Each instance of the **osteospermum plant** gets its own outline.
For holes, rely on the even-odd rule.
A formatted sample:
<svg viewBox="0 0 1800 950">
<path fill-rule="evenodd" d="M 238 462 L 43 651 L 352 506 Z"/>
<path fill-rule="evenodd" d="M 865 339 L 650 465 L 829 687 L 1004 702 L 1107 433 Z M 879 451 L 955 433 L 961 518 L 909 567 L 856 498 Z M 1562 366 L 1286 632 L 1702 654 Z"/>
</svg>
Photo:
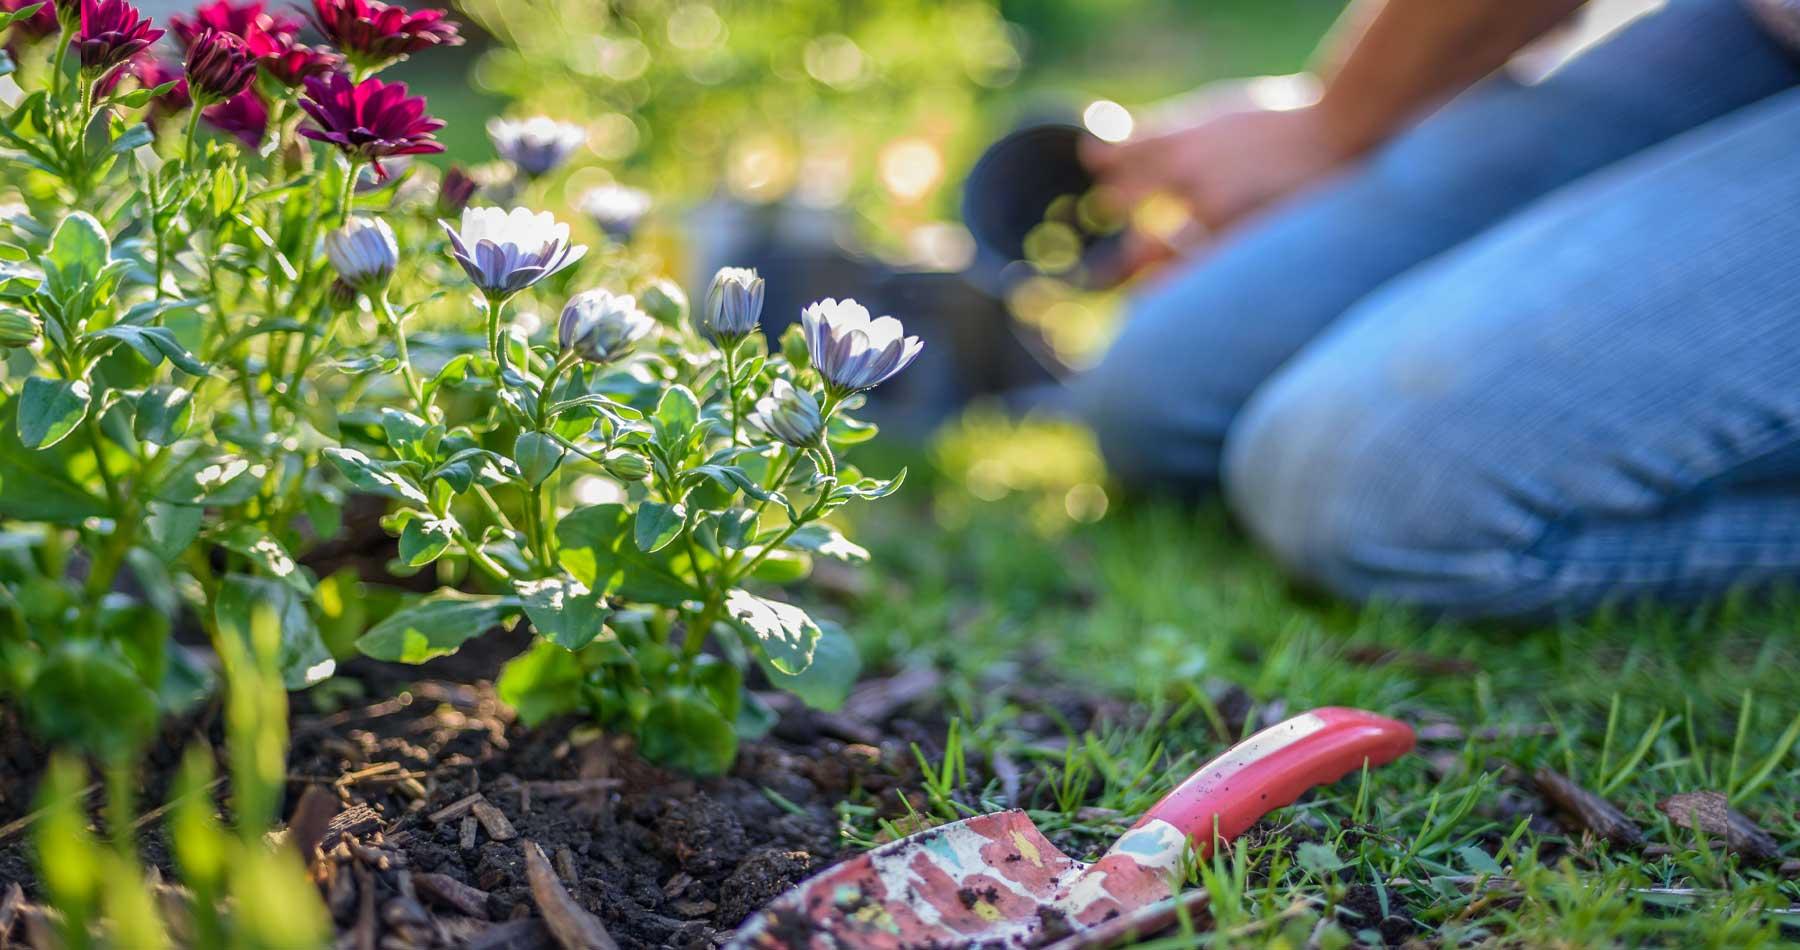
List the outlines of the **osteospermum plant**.
<svg viewBox="0 0 1800 950">
<path fill-rule="evenodd" d="M 179 626 L 205 633 L 226 656 L 258 617 L 276 621 L 281 678 L 295 690 L 332 676 L 344 643 L 383 659 L 419 663 L 500 626 L 529 625 L 538 639 L 500 674 L 501 693 L 530 721 L 571 711 L 638 738 L 646 756 L 703 773 L 726 768 L 739 740 L 769 727 L 771 716 L 744 684 L 771 682 L 820 705 L 840 699 L 857 672 L 846 638 L 780 594 L 818 558 L 866 558 L 832 523 L 842 506 L 886 496 L 901 482 L 863 476 L 839 456 L 875 430 L 848 414 L 917 355 L 919 341 L 846 299 L 810 307 L 786 357 L 762 335 L 763 280 L 751 270 L 722 269 L 696 303 L 632 242 L 652 198 L 621 183 L 590 192 L 573 207 L 538 207 L 541 177 L 587 160 L 581 128 L 543 119 L 497 121 L 489 128 L 504 165 L 438 173 L 409 159 L 442 151 L 428 102 L 378 74 L 392 63 L 462 41 L 445 12 L 359 0 L 315 0 L 307 13 L 326 43 L 301 45 L 301 18 L 257 0 L 210 0 L 159 25 L 128 0 L 69 0 L 54 8 L 8 1 L 0 15 L 22 93 L 0 121 L 0 583 L 0 689 L 41 736 L 122 763 L 144 746 L 158 717 L 208 696 L 212 669 L 170 637 Z M 384 571 L 360 574 L 328 558 L 346 527 L 345 506 L 380 506 L 394 555 Z M 396 581 L 424 572 L 437 589 L 421 598 Z"/>
</svg>

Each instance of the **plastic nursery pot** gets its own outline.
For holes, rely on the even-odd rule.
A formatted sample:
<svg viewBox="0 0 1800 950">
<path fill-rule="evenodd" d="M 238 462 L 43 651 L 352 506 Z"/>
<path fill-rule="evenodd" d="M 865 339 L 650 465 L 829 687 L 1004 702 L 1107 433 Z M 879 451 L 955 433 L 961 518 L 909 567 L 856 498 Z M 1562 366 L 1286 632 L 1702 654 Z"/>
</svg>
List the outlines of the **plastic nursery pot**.
<svg viewBox="0 0 1800 950">
<path fill-rule="evenodd" d="M 1084 284 L 1094 282 L 1094 275 L 1105 274 L 1121 243 L 1119 229 L 1098 226 L 1082 212 L 1082 201 L 1093 192 L 1096 182 L 1078 156 L 1083 140 L 1096 140 L 1094 134 L 1076 123 L 1059 121 L 1026 125 L 999 139 L 982 154 L 965 181 L 962 200 L 963 221 L 975 240 L 977 255 L 970 274 L 989 291 L 1003 291 L 1020 279 L 1044 269 L 1041 249 L 1032 247 L 1034 235 L 1045 238 L 1057 260 L 1047 272 Z"/>
</svg>

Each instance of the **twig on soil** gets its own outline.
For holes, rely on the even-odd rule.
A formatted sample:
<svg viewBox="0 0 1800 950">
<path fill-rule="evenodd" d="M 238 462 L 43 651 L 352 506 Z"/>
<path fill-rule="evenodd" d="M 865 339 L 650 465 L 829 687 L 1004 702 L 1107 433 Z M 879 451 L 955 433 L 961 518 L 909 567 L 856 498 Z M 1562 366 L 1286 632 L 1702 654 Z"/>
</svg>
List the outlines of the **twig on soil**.
<svg viewBox="0 0 1800 950">
<path fill-rule="evenodd" d="M 459 881 L 448 874 L 412 874 L 412 885 L 425 900 L 433 901 L 472 918 L 488 919 L 488 892 Z"/>
<path fill-rule="evenodd" d="M 1644 837 L 1640 829 L 1612 804 L 1551 769 L 1541 767 L 1533 775 L 1534 784 L 1540 793 L 1560 810 L 1574 818 L 1587 830 L 1617 846 L 1637 848 L 1644 844 Z"/>
<path fill-rule="evenodd" d="M 47 812 L 47 808 L 40 808 L 0 827 L 0 842 L 4 842 L 26 830 Z M 79 797 L 85 801 L 100 791 L 101 783 L 95 782 L 86 787 Z"/>
<path fill-rule="evenodd" d="M 471 805 L 471 811 L 491 839 L 498 842 L 508 841 L 518 836 L 516 829 L 501 811 L 484 799 Z"/>
<path fill-rule="evenodd" d="M 1759 863 L 1767 863 L 1779 859 L 1779 845 L 1776 840 L 1747 817 L 1730 807 L 1726 796 L 1715 791 L 1698 791 L 1670 796 L 1655 806 L 1678 825 L 1724 838 L 1729 849 Z"/>
<path fill-rule="evenodd" d="M 471 851 L 476 847 L 479 824 L 477 819 L 472 815 L 463 817 L 459 831 L 459 846 L 462 851 Z"/>
<path fill-rule="evenodd" d="M 485 796 L 477 792 L 468 795 L 446 806 L 431 814 L 427 819 L 433 824 L 439 824 L 468 814 L 476 803 L 485 801 Z"/>
<path fill-rule="evenodd" d="M 522 847 L 529 885 L 535 901 L 556 941 L 566 950 L 617 950 L 618 946 L 598 919 L 577 904 L 560 881 L 541 847 L 531 840 L 525 840 Z"/>
</svg>

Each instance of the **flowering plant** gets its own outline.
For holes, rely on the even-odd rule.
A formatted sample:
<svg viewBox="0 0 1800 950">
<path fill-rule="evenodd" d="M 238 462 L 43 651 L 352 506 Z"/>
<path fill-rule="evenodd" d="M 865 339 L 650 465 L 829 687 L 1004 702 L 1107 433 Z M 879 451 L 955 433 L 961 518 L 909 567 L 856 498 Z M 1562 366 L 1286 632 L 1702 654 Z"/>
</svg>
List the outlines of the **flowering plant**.
<svg viewBox="0 0 1800 950">
<path fill-rule="evenodd" d="M 839 452 L 875 432 L 849 413 L 918 354 L 919 341 L 848 300 L 816 304 L 779 350 L 759 332 L 764 285 L 752 271 L 722 270 L 698 307 L 630 243 L 650 197 L 619 185 L 585 198 L 584 217 L 482 204 L 481 189 L 533 201 L 547 172 L 581 158 L 582 130 L 543 119 L 493 124 L 495 147 L 512 165 L 511 181 L 435 172 L 407 158 L 442 151 L 426 101 L 376 74 L 392 62 L 460 39 L 441 11 L 408 11 L 370 0 L 316 0 L 311 19 L 333 46 L 299 45 L 300 22 L 252 0 L 213 0 L 170 24 L 181 62 L 158 50 L 163 32 L 124 0 L 82 0 L 47 33 L 33 5 L 0 13 L 24 92 L 0 120 L 0 321 L 0 695 L 16 698 L 42 735 L 121 759 L 143 744 L 158 716 L 207 693 L 209 668 L 169 638 L 175 626 L 197 627 L 218 643 L 246 637 L 252 611 L 278 618 L 281 674 L 290 689 L 327 678 L 350 644 L 377 659 L 421 663 L 500 625 L 528 624 L 538 639 L 500 675 L 500 691 L 529 721 L 576 711 L 640 738 L 645 755 L 699 772 L 717 771 L 772 718 L 744 684 L 758 676 L 820 705 L 840 699 L 857 672 L 848 638 L 771 592 L 808 574 L 812 558 L 866 559 L 830 520 L 845 504 L 884 497 L 900 485 L 841 464 Z M 373 507 L 390 560 L 379 571 L 350 556 Z"/>
</svg>

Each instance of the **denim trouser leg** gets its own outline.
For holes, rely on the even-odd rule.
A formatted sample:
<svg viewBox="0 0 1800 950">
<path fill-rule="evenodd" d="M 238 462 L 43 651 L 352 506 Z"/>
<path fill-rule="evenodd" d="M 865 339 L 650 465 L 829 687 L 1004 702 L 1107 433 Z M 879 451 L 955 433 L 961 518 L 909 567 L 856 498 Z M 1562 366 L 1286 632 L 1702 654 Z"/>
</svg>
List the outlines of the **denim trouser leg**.
<svg viewBox="0 0 1800 950">
<path fill-rule="evenodd" d="M 1216 481 L 1224 433 L 1253 390 L 1328 325 L 1379 285 L 1476 234 L 1552 190 L 1694 127 L 1779 91 L 1800 79 L 1795 63 L 1749 20 L 1737 0 L 1675 0 L 1671 7 L 1628 28 L 1539 85 L 1525 87 L 1501 78 L 1484 83 L 1348 173 L 1245 226 L 1205 257 L 1136 301 L 1122 334 L 1101 363 L 1074 384 L 1074 402 L 1096 431 L 1112 468 L 1127 481 L 1206 485 Z"/>
<path fill-rule="evenodd" d="M 1224 473 L 1228 498 L 1250 527 L 1292 569 L 1349 596 L 1391 598 L 1459 615 L 1514 616 L 1586 608 L 1614 598 L 1688 599 L 1800 573 L 1800 253 L 1800 89 L 1790 90 L 1701 127 L 1567 188 L 1381 289 L 1310 345 L 1252 398 L 1229 435 Z"/>
</svg>

